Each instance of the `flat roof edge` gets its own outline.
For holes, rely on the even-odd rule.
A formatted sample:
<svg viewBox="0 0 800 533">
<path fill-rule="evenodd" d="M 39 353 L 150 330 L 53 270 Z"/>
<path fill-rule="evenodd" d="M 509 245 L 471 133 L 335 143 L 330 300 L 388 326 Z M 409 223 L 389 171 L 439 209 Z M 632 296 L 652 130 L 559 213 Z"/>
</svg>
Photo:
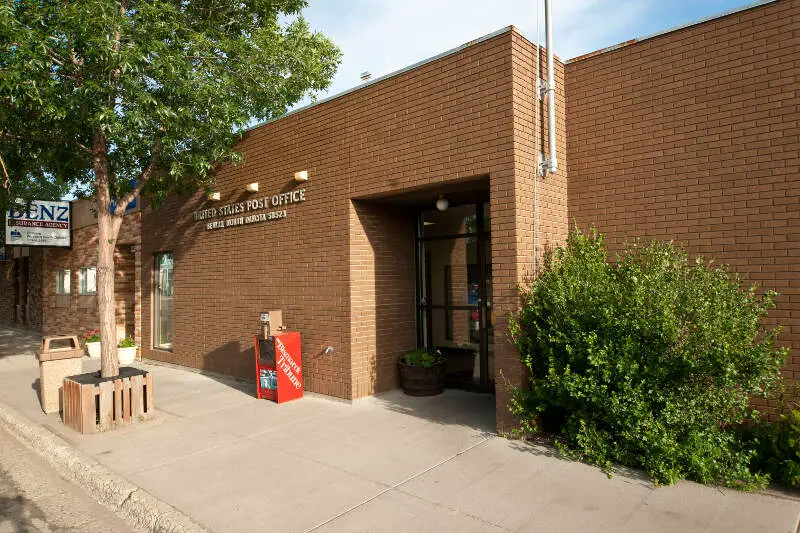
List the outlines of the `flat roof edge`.
<svg viewBox="0 0 800 533">
<path fill-rule="evenodd" d="M 500 29 L 433 56 L 422 60 L 374 79 L 367 81 L 343 91 L 289 111 L 280 116 L 259 123 L 244 129 L 239 132 L 243 134 L 260 127 L 282 119 L 303 111 L 345 96 L 349 94 L 428 64 L 440 59 L 457 53 L 470 47 L 511 31 L 515 29 L 513 25 L 509 25 Z"/>
<path fill-rule="evenodd" d="M 754 2 L 684 24 L 676 26 L 660 31 L 635 38 L 595 51 L 591 52 L 567 60 L 563 63 L 569 64 L 607 53 L 635 44 L 698 25 L 728 16 L 772 3 L 778 2 L 780 0 L 759 0 Z"/>
</svg>

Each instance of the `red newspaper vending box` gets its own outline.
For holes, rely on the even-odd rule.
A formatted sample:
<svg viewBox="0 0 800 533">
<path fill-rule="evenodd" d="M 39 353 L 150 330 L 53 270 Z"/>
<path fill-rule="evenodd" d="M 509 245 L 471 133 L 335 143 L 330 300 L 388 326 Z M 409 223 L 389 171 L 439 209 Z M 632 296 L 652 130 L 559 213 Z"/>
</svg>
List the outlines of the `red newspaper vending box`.
<svg viewBox="0 0 800 533">
<path fill-rule="evenodd" d="M 303 397 L 301 345 L 300 332 L 282 332 L 265 338 L 256 335 L 254 339 L 255 351 L 257 398 L 272 400 L 281 403 Z"/>
</svg>

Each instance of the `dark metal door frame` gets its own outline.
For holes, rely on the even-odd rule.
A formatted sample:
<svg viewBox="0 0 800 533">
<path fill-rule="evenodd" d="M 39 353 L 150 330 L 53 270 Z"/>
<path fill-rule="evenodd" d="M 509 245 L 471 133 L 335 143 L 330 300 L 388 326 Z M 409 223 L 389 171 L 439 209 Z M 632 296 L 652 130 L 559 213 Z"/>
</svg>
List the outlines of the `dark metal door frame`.
<svg viewBox="0 0 800 533">
<path fill-rule="evenodd" d="M 430 237 L 423 237 L 423 227 L 422 211 L 420 211 L 417 222 L 416 242 L 417 298 L 417 337 L 419 346 L 432 346 L 433 342 L 431 325 L 433 311 L 437 309 L 448 311 L 459 310 L 479 311 L 479 362 L 480 374 L 477 389 L 483 391 L 491 391 L 493 382 L 488 374 L 488 347 L 489 343 L 488 326 L 487 278 L 487 249 L 491 236 L 490 232 L 485 230 L 484 207 L 489 201 L 479 201 L 474 203 L 476 211 L 476 232 Z M 424 243 L 428 241 L 444 240 L 477 237 L 477 249 L 479 297 L 477 305 L 431 304 L 423 300 L 423 294 L 430 298 L 432 283 L 430 268 L 430 254 L 425 252 Z"/>
</svg>

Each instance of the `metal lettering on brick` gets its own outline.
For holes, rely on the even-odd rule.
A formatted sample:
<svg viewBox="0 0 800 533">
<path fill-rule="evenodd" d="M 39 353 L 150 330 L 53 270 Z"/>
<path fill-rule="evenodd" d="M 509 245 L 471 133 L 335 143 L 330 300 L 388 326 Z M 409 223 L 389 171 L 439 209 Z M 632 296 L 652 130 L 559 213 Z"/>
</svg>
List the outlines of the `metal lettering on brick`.
<svg viewBox="0 0 800 533">
<path fill-rule="evenodd" d="M 205 221 L 207 231 L 264 222 L 275 221 L 287 218 L 287 209 L 268 210 L 272 208 L 286 206 L 297 203 L 301 203 L 306 200 L 305 189 L 297 190 L 230 204 L 195 211 L 192 218 L 196 221 Z M 229 217 L 216 220 L 211 220 L 219 217 Z M 256 213 L 248 214 L 254 211 L 261 211 Z"/>
</svg>

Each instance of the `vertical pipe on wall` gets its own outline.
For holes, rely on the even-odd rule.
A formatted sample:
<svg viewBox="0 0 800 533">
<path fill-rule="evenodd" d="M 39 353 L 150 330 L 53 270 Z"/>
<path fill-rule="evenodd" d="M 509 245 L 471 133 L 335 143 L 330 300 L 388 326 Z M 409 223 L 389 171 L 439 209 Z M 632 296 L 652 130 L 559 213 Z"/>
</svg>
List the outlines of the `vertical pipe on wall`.
<svg viewBox="0 0 800 533">
<path fill-rule="evenodd" d="M 556 125 L 555 102 L 555 86 L 552 27 L 551 0 L 545 0 L 545 20 L 546 42 L 547 64 L 547 87 L 548 109 L 548 129 L 549 151 L 549 160 L 547 164 L 547 170 L 551 173 L 556 172 L 558 168 L 556 150 Z"/>
<path fill-rule="evenodd" d="M 542 166 L 541 155 L 541 141 L 536 141 L 535 148 L 537 153 L 536 164 L 532 173 L 534 184 L 533 227 L 533 268 L 532 275 L 535 277 L 538 273 L 537 265 L 538 259 L 538 228 L 539 206 L 539 180 Z M 540 88 L 541 64 L 540 43 L 540 4 L 538 0 L 536 2 L 536 50 L 534 84 L 536 95 L 533 101 L 538 104 L 532 116 L 533 120 L 533 132 L 541 134 L 541 129 L 539 125 L 539 116 L 541 116 Z"/>
</svg>

